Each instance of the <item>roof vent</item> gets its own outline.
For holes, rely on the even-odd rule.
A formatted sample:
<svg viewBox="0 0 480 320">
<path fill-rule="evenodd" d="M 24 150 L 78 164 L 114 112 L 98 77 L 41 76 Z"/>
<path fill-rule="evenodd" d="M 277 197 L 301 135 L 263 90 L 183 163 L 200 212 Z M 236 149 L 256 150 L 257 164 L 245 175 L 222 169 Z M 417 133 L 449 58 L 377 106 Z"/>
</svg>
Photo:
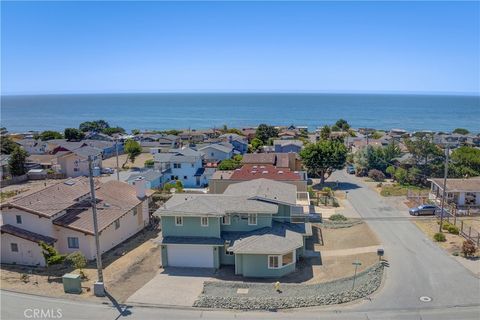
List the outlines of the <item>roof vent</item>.
<svg viewBox="0 0 480 320">
<path fill-rule="evenodd" d="M 259 167 L 262 169 L 264 169 L 266 167 L 262 165 L 262 166 Z"/>
<path fill-rule="evenodd" d="M 267 174 L 269 172 L 265 170 L 261 172 L 263 173 L 261 174 Z"/>
<path fill-rule="evenodd" d="M 254 164 L 253 168 L 257 168 L 256 164 L 255 166 Z"/>
<path fill-rule="evenodd" d="M 283 174 L 285 172 L 281 170 L 277 172 L 279 173 L 277 174 Z"/>
<path fill-rule="evenodd" d="M 63 183 L 70 186 L 71 186 L 75 184 L 75 181 L 73 180 L 68 180 Z"/>
<path fill-rule="evenodd" d="M 254 170 L 250 172 L 253 174 L 256 174 L 258 172 Z"/>
<path fill-rule="evenodd" d="M 110 206 L 110 204 L 106 202 L 104 202 L 103 205 L 105 208 L 109 208 Z"/>
</svg>

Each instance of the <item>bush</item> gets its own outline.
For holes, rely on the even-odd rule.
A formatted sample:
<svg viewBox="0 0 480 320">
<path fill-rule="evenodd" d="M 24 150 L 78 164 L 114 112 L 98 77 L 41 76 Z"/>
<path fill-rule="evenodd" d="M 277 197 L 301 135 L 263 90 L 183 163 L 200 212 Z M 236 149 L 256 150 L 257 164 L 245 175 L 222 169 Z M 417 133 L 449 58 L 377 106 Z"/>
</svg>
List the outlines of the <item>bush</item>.
<svg viewBox="0 0 480 320">
<path fill-rule="evenodd" d="M 379 182 L 384 181 L 385 177 L 385 175 L 380 170 L 374 169 L 370 169 L 372 170 L 368 171 L 368 177 L 375 181 Z"/>
<path fill-rule="evenodd" d="M 154 161 L 153 159 L 149 159 L 145 161 L 144 164 L 145 167 L 154 167 Z"/>
<path fill-rule="evenodd" d="M 446 221 L 444 221 L 442 225 L 442 230 L 446 231 L 450 230 L 448 229 L 453 225 L 450 222 Z"/>
<path fill-rule="evenodd" d="M 457 226 L 450 224 L 450 225 L 447 230 L 448 230 L 449 233 L 457 235 L 459 234 L 459 228 Z"/>
<path fill-rule="evenodd" d="M 463 243 L 462 247 L 462 251 L 465 257 L 471 257 L 475 255 L 476 249 L 474 242 L 471 240 L 465 240 Z"/>
<path fill-rule="evenodd" d="M 332 221 L 347 221 L 347 219 L 344 215 L 340 214 L 334 214 L 328 218 Z"/>
<path fill-rule="evenodd" d="M 446 238 L 444 234 L 439 232 L 440 233 L 435 233 L 433 237 L 435 241 L 440 242 L 445 242 L 446 240 Z"/>
</svg>

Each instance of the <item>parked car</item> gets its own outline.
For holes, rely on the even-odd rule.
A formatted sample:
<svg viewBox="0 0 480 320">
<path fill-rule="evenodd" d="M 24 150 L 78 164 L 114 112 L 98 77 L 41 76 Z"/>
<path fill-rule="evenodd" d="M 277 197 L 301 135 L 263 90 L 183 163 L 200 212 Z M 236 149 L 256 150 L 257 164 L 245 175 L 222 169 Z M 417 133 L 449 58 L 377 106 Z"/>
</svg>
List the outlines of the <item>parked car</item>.
<svg viewBox="0 0 480 320">
<path fill-rule="evenodd" d="M 413 208 L 409 209 L 410 216 L 411 215 L 417 216 L 422 215 L 435 215 L 435 213 L 437 210 L 441 210 L 435 205 L 420 205 L 420 206 Z"/>
<path fill-rule="evenodd" d="M 347 165 L 347 173 L 351 174 L 355 174 L 355 167 L 352 165 Z"/>
<path fill-rule="evenodd" d="M 112 174 L 114 173 L 114 169 L 110 168 L 102 168 L 101 171 L 102 174 Z"/>
</svg>

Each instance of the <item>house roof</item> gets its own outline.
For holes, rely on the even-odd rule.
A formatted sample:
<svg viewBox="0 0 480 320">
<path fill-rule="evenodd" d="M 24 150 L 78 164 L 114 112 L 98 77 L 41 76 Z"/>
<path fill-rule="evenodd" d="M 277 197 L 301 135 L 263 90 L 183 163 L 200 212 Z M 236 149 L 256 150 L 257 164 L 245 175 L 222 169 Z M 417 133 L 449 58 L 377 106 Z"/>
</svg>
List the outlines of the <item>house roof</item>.
<svg viewBox="0 0 480 320">
<path fill-rule="evenodd" d="M 9 224 L 5 224 L 0 226 L 0 231 L 2 234 L 5 233 L 10 234 L 17 237 L 37 243 L 44 242 L 50 245 L 57 241 L 55 238 L 50 237 L 46 236 L 14 226 Z"/>
<path fill-rule="evenodd" d="M 208 237 L 182 237 L 166 236 L 168 237 L 163 237 L 160 241 L 161 244 L 186 244 L 207 245 L 214 245 L 223 246 L 224 244 L 224 240 L 220 238 Z"/>
<path fill-rule="evenodd" d="M 276 161 L 276 154 L 274 153 L 254 153 L 250 154 L 246 154 L 243 156 L 242 163 L 247 164 L 251 163 L 256 164 L 264 163 L 265 164 L 270 164 L 274 165 Z"/>
<path fill-rule="evenodd" d="M 230 143 L 230 147 L 226 145 L 217 143 L 212 143 L 214 144 L 210 144 L 202 146 L 197 150 L 199 151 L 203 151 L 209 148 L 212 148 L 225 153 L 229 153 L 232 152 L 233 148 L 233 147 Z"/>
<path fill-rule="evenodd" d="M 288 168 L 278 168 L 270 164 L 260 165 L 245 164 L 241 168 L 235 169 L 229 179 L 236 180 L 240 180 L 244 181 L 262 178 L 267 179 L 279 181 L 298 181 L 302 180 L 302 175 L 297 172 L 293 172 Z"/>
<path fill-rule="evenodd" d="M 289 139 L 283 139 L 278 140 L 274 140 L 273 142 L 273 145 L 279 145 L 283 147 L 283 146 L 294 145 L 300 147 L 304 146 L 303 145 L 303 143 L 301 140 Z"/>
<path fill-rule="evenodd" d="M 142 203 L 142 200 L 138 199 L 136 195 L 136 188 L 125 183 L 117 181 L 109 181 L 104 183 L 96 190 L 97 206 L 97 218 L 99 231 L 102 231 L 118 219 L 127 213 L 138 205 Z M 66 209 L 66 213 L 53 221 L 54 224 L 90 234 L 94 234 L 92 206 L 90 200 L 86 199 Z M 151 191 L 147 190 L 147 196 L 152 195 Z"/>
<path fill-rule="evenodd" d="M 263 178 L 253 180 L 232 184 L 227 187 L 223 194 L 226 195 L 241 195 L 253 198 L 277 203 L 279 202 L 296 205 L 297 187 L 292 184 L 279 182 Z"/>
<path fill-rule="evenodd" d="M 170 151 L 165 153 L 158 153 L 154 155 L 155 162 L 165 162 L 163 163 L 172 162 L 195 162 L 203 155 L 199 152 L 190 148 L 185 148 L 181 149 L 170 149 Z"/>
<path fill-rule="evenodd" d="M 144 171 L 140 172 L 137 172 L 130 175 L 127 180 L 129 182 L 133 181 L 139 177 L 142 177 L 146 179 L 144 180 L 150 181 L 150 182 L 158 179 L 162 177 L 162 172 L 155 170 L 152 169 Z"/>
<path fill-rule="evenodd" d="M 84 141 L 69 141 L 65 139 L 53 139 L 53 140 L 46 141 L 49 143 L 47 144 L 55 145 L 62 148 L 67 150 L 72 151 L 79 148 L 83 146 L 85 146 L 88 144 Z"/>
<path fill-rule="evenodd" d="M 200 215 L 205 216 L 223 216 L 227 213 L 267 213 L 276 214 L 278 210 L 277 205 L 265 202 L 249 199 L 245 196 L 238 195 L 196 194 L 174 194 L 165 204 L 165 205 L 156 211 L 155 215 L 165 216 L 172 215 L 184 215 L 196 216 Z"/>
<path fill-rule="evenodd" d="M 75 154 L 82 158 L 86 159 L 90 156 L 97 156 L 101 154 L 102 152 L 102 150 L 94 147 L 88 146 L 84 146 L 73 150 L 70 150 Z"/>
<path fill-rule="evenodd" d="M 474 177 L 476 178 L 464 179 L 447 179 L 446 188 L 446 192 L 480 192 L 480 177 Z M 443 179 L 439 178 L 435 179 L 428 179 L 433 183 L 442 189 L 443 189 Z"/>
<path fill-rule="evenodd" d="M 55 154 L 49 154 L 31 155 L 27 158 L 27 162 L 30 163 L 36 163 L 42 165 L 50 165 L 59 157 L 64 155 L 71 152 L 69 151 L 60 151 L 62 152 L 58 152 Z"/>
<path fill-rule="evenodd" d="M 222 238 L 230 242 L 230 246 L 227 250 L 238 254 L 283 254 L 294 250 L 303 246 L 303 234 L 309 234 L 307 229 L 311 224 L 297 224 L 272 222 L 272 227 L 258 229 L 248 233 L 226 232 L 222 232 Z"/>
</svg>

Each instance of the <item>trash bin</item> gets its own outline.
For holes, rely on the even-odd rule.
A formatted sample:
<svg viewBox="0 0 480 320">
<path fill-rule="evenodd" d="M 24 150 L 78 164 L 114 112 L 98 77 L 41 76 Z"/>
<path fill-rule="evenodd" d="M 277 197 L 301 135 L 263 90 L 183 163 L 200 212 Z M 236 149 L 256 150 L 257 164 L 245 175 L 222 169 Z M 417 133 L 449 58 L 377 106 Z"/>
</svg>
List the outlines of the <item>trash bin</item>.
<svg viewBox="0 0 480 320">
<path fill-rule="evenodd" d="M 65 294 L 66 293 L 72 293 L 79 294 L 82 292 L 81 283 L 81 276 L 78 274 L 65 274 L 62 278 L 63 285 Z"/>
</svg>

